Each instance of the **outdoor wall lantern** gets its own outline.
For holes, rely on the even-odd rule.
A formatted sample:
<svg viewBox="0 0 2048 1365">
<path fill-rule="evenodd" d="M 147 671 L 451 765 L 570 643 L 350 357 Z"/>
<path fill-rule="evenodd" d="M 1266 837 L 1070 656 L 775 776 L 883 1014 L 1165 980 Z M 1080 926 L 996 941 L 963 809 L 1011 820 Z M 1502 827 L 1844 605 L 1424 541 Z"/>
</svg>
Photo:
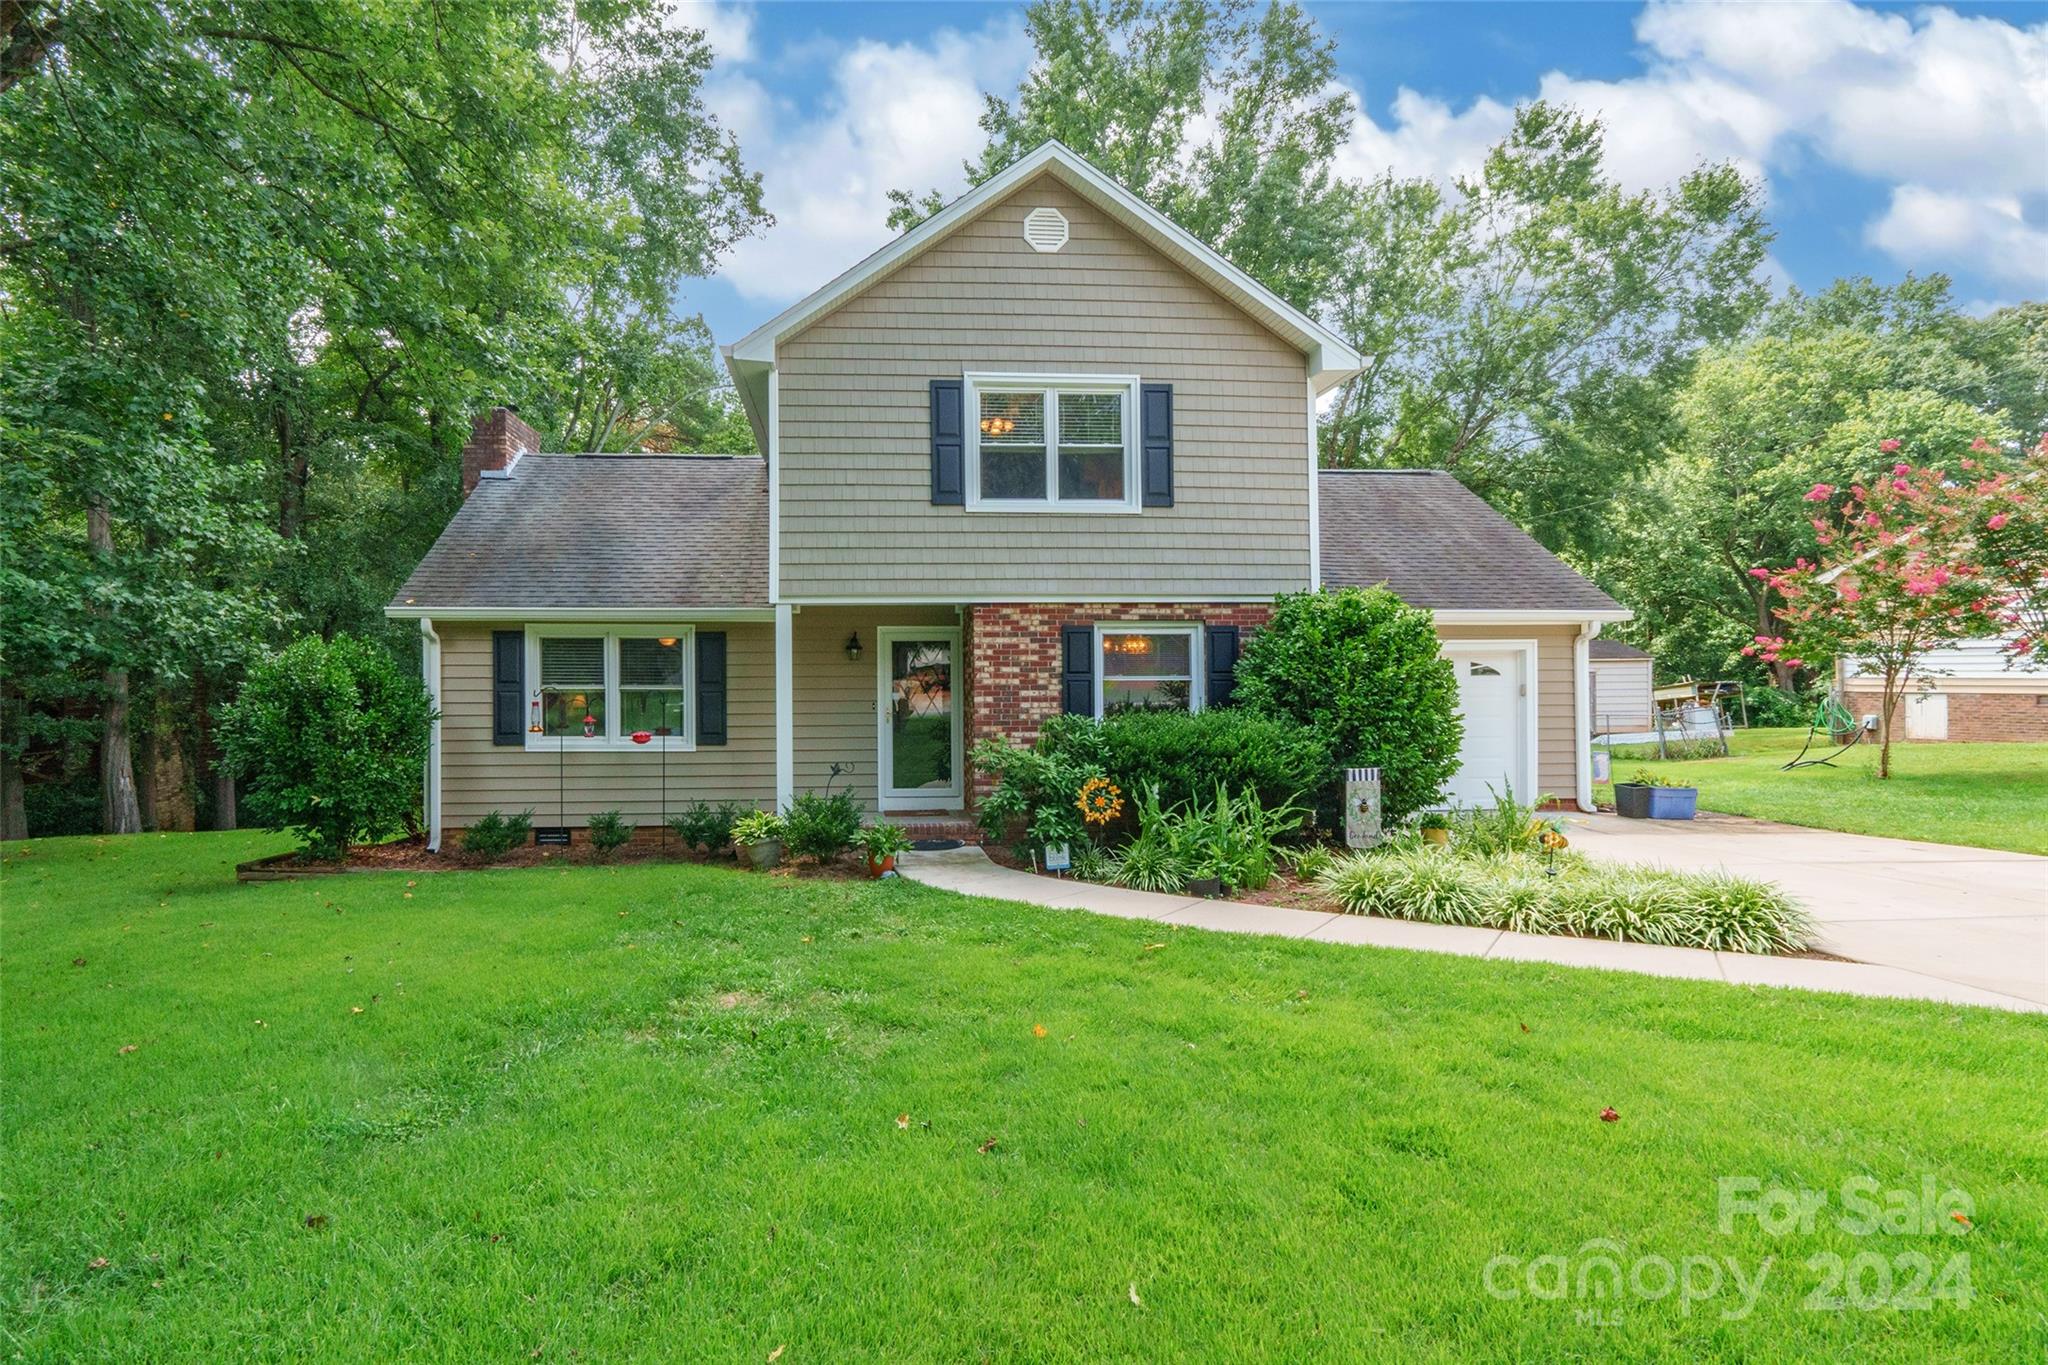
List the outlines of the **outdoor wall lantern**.
<svg viewBox="0 0 2048 1365">
<path fill-rule="evenodd" d="M 850 634 L 845 646 L 845 651 L 848 661 L 858 663 L 864 651 L 857 630 Z"/>
</svg>

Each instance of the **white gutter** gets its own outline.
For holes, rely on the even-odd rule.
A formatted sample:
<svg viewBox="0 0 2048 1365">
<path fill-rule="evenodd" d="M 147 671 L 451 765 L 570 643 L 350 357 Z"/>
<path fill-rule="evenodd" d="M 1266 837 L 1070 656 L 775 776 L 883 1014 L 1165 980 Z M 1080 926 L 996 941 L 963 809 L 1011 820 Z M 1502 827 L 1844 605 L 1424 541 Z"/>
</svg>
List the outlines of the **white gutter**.
<svg viewBox="0 0 2048 1365">
<path fill-rule="evenodd" d="M 441 837 L 442 753 L 442 696 L 441 663 L 442 643 L 430 619 L 423 616 L 419 621 L 421 637 L 423 679 L 429 695 L 433 713 L 430 730 L 430 741 L 424 777 L 424 807 L 428 851 L 439 852 Z"/>
<path fill-rule="evenodd" d="M 1597 628 L 1598 623 L 1627 621 L 1633 618 L 1633 612 L 1618 608 L 1611 611 L 1594 611 L 1559 609 L 1508 610 L 1455 609 L 1433 609 L 1433 615 L 1438 622 L 1465 625 L 1552 624 L 1591 624 Z"/>
<path fill-rule="evenodd" d="M 1593 785 L 1590 758 L 1590 689 L 1589 685 L 1590 641 L 1601 632 L 1602 625 L 1599 620 L 1587 620 L 1574 638 L 1573 684 L 1574 688 L 1576 800 L 1582 812 L 1591 813 L 1594 808 Z"/>
<path fill-rule="evenodd" d="M 656 608 L 581 607 L 553 607 L 515 604 L 493 607 L 444 607 L 406 604 L 385 607 L 387 619 L 429 618 L 454 621 L 481 621 L 537 624 L 593 622 L 600 623 L 634 623 L 685 624 L 716 621 L 767 622 L 775 620 L 772 607 L 718 608 L 683 606 Z"/>
<path fill-rule="evenodd" d="M 1309 566 L 1308 589 L 1313 592 L 1322 588 L 1319 490 L 1320 478 L 1318 443 L 1318 428 L 1317 393 L 1314 378 L 1307 379 L 1308 534 Z"/>
</svg>

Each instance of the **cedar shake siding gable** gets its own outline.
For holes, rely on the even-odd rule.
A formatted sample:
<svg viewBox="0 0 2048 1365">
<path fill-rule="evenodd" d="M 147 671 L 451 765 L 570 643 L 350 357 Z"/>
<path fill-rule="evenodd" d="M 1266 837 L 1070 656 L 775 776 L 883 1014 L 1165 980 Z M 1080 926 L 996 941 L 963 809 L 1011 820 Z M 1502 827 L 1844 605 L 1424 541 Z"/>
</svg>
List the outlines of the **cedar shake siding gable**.
<svg viewBox="0 0 2048 1365">
<path fill-rule="evenodd" d="M 1043 597 L 1215 600 L 1262 598 L 1309 585 L 1310 454 L 1307 356 L 1051 174 L 1028 181 L 809 325 L 776 343 L 781 596 L 794 601 L 950 597 L 967 602 Z M 987 511 L 934 502 L 933 385 L 977 372 L 1135 377 L 1144 385 L 1172 385 L 1172 505 L 1117 512 Z M 1023 218 L 1039 206 L 1055 208 L 1069 220 L 1069 242 L 1042 253 L 1023 238 Z M 1134 440 L 1141 414 L 1126 414 Z"/>
</svg>

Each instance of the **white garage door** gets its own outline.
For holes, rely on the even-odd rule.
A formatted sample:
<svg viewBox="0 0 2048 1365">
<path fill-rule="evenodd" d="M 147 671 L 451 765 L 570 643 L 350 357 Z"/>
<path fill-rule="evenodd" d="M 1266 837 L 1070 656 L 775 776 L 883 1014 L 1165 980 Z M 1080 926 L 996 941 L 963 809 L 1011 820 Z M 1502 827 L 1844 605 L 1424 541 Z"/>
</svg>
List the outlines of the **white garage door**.
<svg viewBox="0 0 2048 1365">
<path fill-rule="evenodd" d="M 1496 796 L 1512 792 L 1517 801 L 1528 802 L 1536 795 L 1529 787 L 1524 679 L 1525 653 L 1515 649 L 1462 648 L 1446 651 L 1455 668 L 1464 729 L 1460 768 L 1446 787 L 1450 804 L 1482 808 L 1495 804 Z"/>
</svg>

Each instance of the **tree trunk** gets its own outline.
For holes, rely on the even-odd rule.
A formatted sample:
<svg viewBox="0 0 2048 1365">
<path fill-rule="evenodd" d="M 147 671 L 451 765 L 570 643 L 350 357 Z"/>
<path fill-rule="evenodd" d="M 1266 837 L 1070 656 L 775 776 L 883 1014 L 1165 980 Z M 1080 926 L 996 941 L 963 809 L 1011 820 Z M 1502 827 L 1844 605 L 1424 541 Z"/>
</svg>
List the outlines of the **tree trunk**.
<svg viewBox="0 0 2048 1365">
<path fill-rule="evenodd" d="M 236 797 L 234 780 L 225 770 L 211 710 L 213 689 L 204 669 L 197 669 L 193 678 L 194 753 L 197 766 L 195 789 L 210 792 L 210 829 L 221 831 L 236 829 Z"/>
<path fill-rule="evenodd" d="M 0 841 L 24 840 L 28 837 L 21 766 L 18 755 L 9 747 L 0 746 Z"/>
<path fill-rule="evenodd" d="M 103 677 L 107 695 L 103 712 L 103 731 L 100 747 L 100 775 L 104 832 L 110 834 L 141 833 L 142 824 L 132 758 L 129 728 L 129 675 L 126 669 L 109 669 Z"/>
<path fill-rule="evenodd" d="M 181 729 L 177 723 L 177 710 L 168 698 L 160 698 L 153 709 L 146 747 L 149 774 L 146 789 L 150 814 L 147 827 L 158 832 L 192 832 L 196 827 L 192 777 Z"/>
<path fill-rule="evenodd" d="M 104 831 L 110 834 L 140 833 L 141 823 L 129 736 L 129 674 L 125 668 L 111 667 L 104 672 L 103 730 L 100 747 L 100 777 Z M 110 559 L 113 551 L 110 509 L 104 501 L 94 500 L 87 508 L 88 544 L 95 558 Z"/>
<path fill-rule="evenodd" d="M 1881 709 L 1879 717 L 1880 749 L 1878 776 L 1881 780 L 1889 779 L 1891 772 L 1890 758 L 1891 754 L 1893 715 L 1898 704 L 1899 670 L 1888 666 L 1884 673 L 1881 694 Z"/>
</svg>

